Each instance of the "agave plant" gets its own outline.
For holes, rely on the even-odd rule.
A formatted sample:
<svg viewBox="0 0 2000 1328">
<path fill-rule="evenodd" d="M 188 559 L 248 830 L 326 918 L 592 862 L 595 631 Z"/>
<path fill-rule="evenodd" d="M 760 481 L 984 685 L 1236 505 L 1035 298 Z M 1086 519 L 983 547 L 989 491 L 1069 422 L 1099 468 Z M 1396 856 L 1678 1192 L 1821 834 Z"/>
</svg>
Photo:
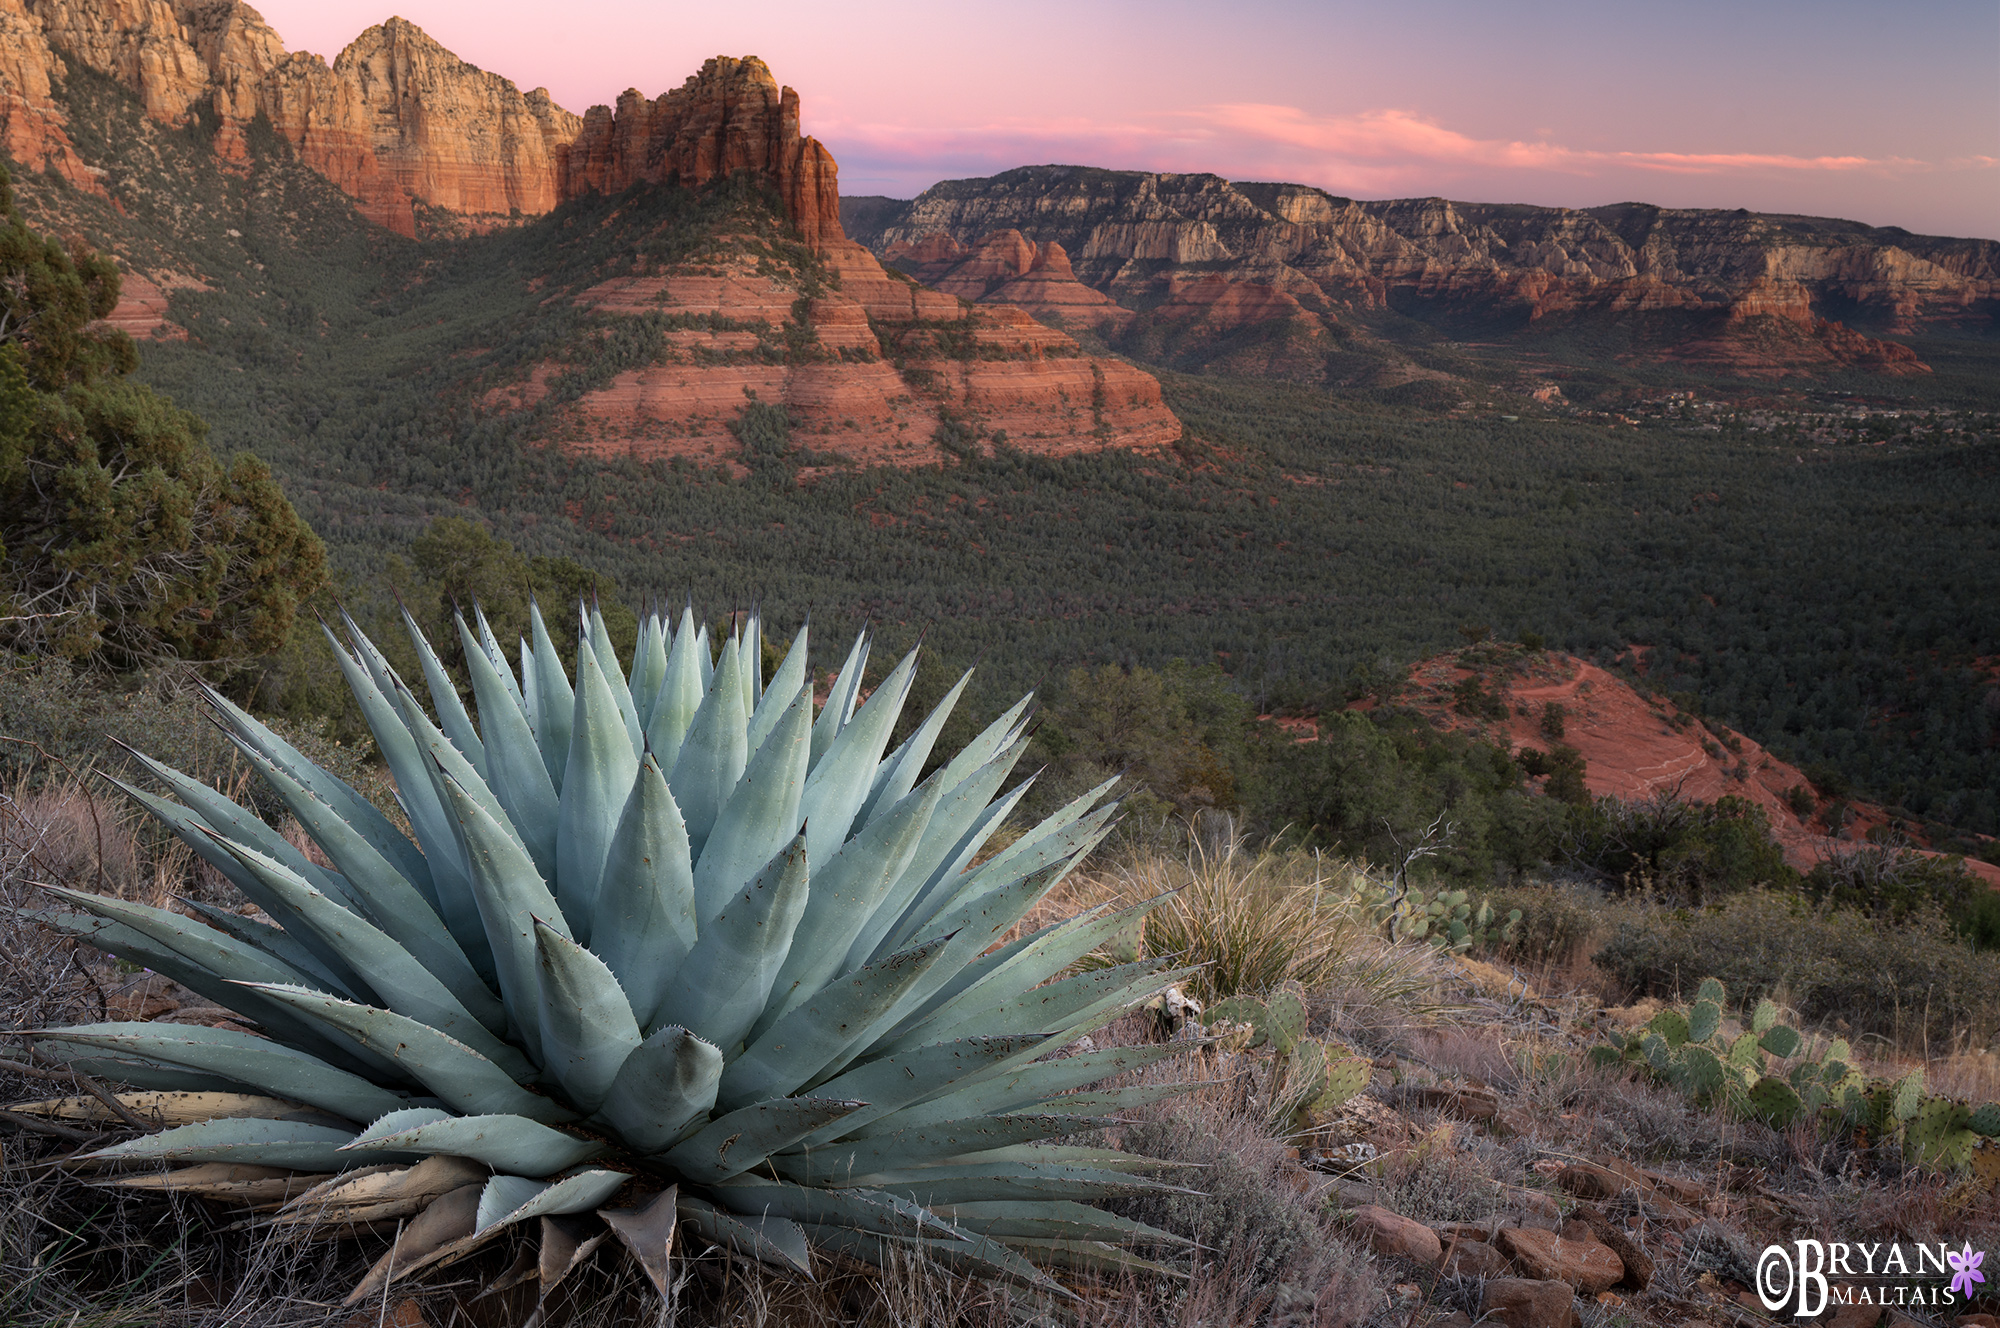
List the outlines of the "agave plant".
<svg viewBox="0 0 2000 1328">
<path fill-rule="evenodd" d="M 242 806 L 156 761 L 145 766 L 179 802 L 120 785 L 266 915 L 255 919 L 195 902 L 198 917 L 63 888 L 44 921 L 175 980 L 241 1015 L 245 1029 L 120 1022 L 41 1030 L 38 1046 L 81 1073 L 133 1086 L 122 1105 L 155 1110 L 170 1127 L 92 1152 L 93 1161 L 149 1166 L 124 1182 L 283 1205 L 271 1220 L 401 1232 L 353 1298 L 464 1254 L 516 1225 L 540 1218 L 543 1290 L 614 1233 L 663 1289 L 675 1230 L 809 1276 L 813 1251 L 879 1261 L 901 1248 L 965 1271 L 1062 1289 L 1041 1267 L 1156 1267 L 1128 1247 L 1173 1238 L 1095 1207 L 1096 1199 L 1169 1187 L 1154 1162 L 1109 1147 L 1060 1143 L 1179 1086 L 1091 1087 L 1185 1048 L 1181 1043 L 1051 1056 L 1185 975 L 1157 959 L 1061 975 L 1148 908 L 1094 911 L 1009 939 L 1028 911 L 1108 832 L 1115 806 L 1096 788 L 989 858 L 978 856 L 1027 788 L 1000 791 L 1025 747 L 1026 698 L 941 765 L 932 750 L 967 677 L 894 750 L 883 755 L 914 678 L 914 650 L 861 702 L 868 635 L 856 640 L 816 715 L 803 629 L 766 686 L 756 617 L 715 645 L 693 614 L 646 618 L 627 674 L 595 609 L 581 613 L 574 686 L 536 609 L 513 672 L 482 613 L 457 624 L 474 707 L 406 612 L 431 711 L 351 621 L 329 641 L 387 762 L 411 833 L 218 693 L 208 695 L 218 721 L 321 852 L 307 855 Z"/>
</svg>

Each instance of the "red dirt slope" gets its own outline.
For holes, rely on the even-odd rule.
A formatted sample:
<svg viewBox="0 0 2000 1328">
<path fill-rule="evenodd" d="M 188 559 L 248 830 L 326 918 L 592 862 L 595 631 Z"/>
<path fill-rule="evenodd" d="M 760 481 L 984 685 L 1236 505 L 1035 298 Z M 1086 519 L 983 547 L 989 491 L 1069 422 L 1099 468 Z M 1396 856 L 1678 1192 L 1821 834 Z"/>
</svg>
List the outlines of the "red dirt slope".
<svg viewBox="0 0 2000 1328">
<path fill-rule="evenodd" d="M 1824 823 L 1825 807 L 1802 819 L 1784 796 L 1794 786 L 1812 787 L 1802 772 L 1726 726 L 1686 714 L 1664 698 L 1647 696 L 1598 666 L 1558 652 L 1514 653 L 1476 647 L 1419 662 L 1396 700 L 1427 713 L 1440 727 L 1477 733 L 1516 752 L 1527 746 L 1546 750 L 1552 740 L 1541 730 L 1544 707 L 1554 701 L 1566 710 L 1561 741 L 1583 753 L 1586 785 L 1592 794 L 1638 800 L 1671 791 L 1690 801 L 1712 802 L 1725 795 L 1743 796 L 1763 808 L 1790 864 L 1804 871 L 1834 852 L 1849 852 L 1892 818 L 1879 806 L 1857 801 L 1847 805 L 1852 817 L 1836 830 Z M 1476 718 L 1459 712 L 1454 688 L 1476 673 L 1485 691 L 1503 700 L 1506 719 Z M 2000 887 L 2000 866 L 1967 858 L 1966 868 Z"/>
</svg>

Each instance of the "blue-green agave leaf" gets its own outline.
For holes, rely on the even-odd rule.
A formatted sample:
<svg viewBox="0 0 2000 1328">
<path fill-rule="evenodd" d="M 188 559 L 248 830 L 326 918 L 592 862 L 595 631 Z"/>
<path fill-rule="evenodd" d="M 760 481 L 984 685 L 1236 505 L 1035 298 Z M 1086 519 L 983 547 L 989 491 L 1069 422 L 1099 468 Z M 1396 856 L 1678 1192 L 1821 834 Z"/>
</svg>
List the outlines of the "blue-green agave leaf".
<svg viewBox="0 0 2000 1328">
<path fill-rule="evenodd" d="M 644 758 L 612 839 L 592 928 L 593 950 L 619 979 L 641 1030 L 652 1029 L 664 990 L 697 938 L 693 870 L 685 824 L 657 762 L 650 752 Z"/>
<path fill-rule="evenodd" d="M 581 1112 L 593 1112 L 602 1103 L 623 1063 L 642 1039 L 627 998 L 611 969 L 598 956 L 538 921 L 535 930 L 541 983 L 540 1022 L 543 1062 L 570 1100 Z"/>
<path fill-rule="evenodd" d="M 387 1152 L 426 1155 L 440 1154 L 472 1158 L 498 1171 L 526 1177 L 545 1177 L 603 1154 L 606 1145 L 564 1133 L 519 1115 L 497 1114 L 473 1116 L 452 1116 L 426 1121 L 410 1121 L 395 1130 L 381 1131 L 372 1128 L 343 1147 L 349 1153 Z"/>
<path fill-rule="evenodd" d="M 715 918 L 703 924 L 697 942 L 673 974 L 656 1015 L 658 1022 L 681 1025 L 723 1049 L 726 1058 L 732 1056 L 764 1009 L 806 903 L 809 882 L 802 834 L 729 900 Z"/>
<path fill-rule="evenodd" d="M 706 1116 L 714 1104 L 723 1062 L 720 1050 L 683 1028 L 668 1025 L 655 1031 L 624 1061 L 598 1113 L 632 1147 L 643 1154 L 659 1152 L 672 1145 L 691 1123 Z"/>
</svg>

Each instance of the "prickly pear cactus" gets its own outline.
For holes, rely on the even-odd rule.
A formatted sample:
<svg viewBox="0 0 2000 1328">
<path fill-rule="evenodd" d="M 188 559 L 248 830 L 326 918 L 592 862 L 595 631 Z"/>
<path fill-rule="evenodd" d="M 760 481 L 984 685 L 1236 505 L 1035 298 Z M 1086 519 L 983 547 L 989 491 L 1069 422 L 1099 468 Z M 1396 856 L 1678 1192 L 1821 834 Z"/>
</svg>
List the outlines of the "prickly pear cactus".
<svg viewBox="0 0 2000 1328">
<path fill-rule="evenodd" d="M 1711 1000 L 1697 1000 L 1687 1017 L 1688 1041 L 1695 1043 L 1706 1043 L 1714 1037 L 1720 1026 L 1722 1011 L 1719 1002 Z"/>
<path fill-rule="evenodd" d="M 1247 1045 L 1250 1049 L 1266 1045 L 1269 1040 L 1269 1011 L 1264 1003 L 1248 996 L 1234 996 L 1214 1003 L 1206 1008 L 1203 1015 L 1203 1024 L 1212 1027 L 1225 1023 L 1247 1025 L 1254 1031 Z"/>
<path fill-rule="evenodd" d="M 2000 1103 L 1987 1103 L 1970 1112 L 1969 1127 L 1976 1133 L 1989 1138 L 2000 1137 Z"/>
<path fill-rule="evenodd" d="M 1306 1032 L 1309 1017 L 1302 988 L 1295 983 L 1288 983 L 1273 993 L 1267 1007 L 1266 1037 L 1280 1056 L 1289 1056 Z"/>
<path fill-rule="evenodd" d="M 1973 1148 L 1981 1136 L 1970 1128 L 1971 1111 L 1960 1103 L 1944 1097 L 1926 1097 L 1905 1127 L 1906 1150 L 1919 1165 L 1934 1170 L 1956 1170 L 1970 1163 Z"/>
<path fill-rule="evenodd" d="M 1760 1118 L 1777 1127 L 1782 1128 L 1798 1118 L 1803 1111 L 1804 1105 L 1799 1093 L 1783 1079 L 1767 1076 L 1758 1080 L 1748 1091 L 1748 1099 L 1751 1110 Z"/>
</svg>

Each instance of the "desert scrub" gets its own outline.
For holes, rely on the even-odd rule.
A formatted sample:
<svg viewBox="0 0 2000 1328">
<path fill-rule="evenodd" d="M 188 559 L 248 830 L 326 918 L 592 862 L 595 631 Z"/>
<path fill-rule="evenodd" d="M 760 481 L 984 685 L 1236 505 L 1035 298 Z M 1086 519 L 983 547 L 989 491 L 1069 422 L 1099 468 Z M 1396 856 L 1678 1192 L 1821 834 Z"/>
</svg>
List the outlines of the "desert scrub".
<svg viewBox="0 0 2000 1328">
<path fill-rule="evenodd" d="M 1565 883 L 1535 883 L 1497 888 L 1482 896 L 1501 917 L 1519 909 L 1521 916 L 1510 939 L 1494 938 L 1494 942 L 1474 950 L 1512 963 L 1536 967 L 1563 967 L 1590 945 L 1596 933 L 1604 926 L 1607 910 L 1612 907 L 1602 890 L 1589 885 Z"/>
<path fill-rule="evenodd" d="M 1949 924 L 1934 914 L 1920 915 L 1894 927 L 1847 912 L 1819 912 L 1800 898 L 1759 891 L 1700 909 L 1651 909 L 1621 922 L 1594 962 L 1635 993 L 1665 997 L 1686 995 L 1704 975 L 1719 978 L 1738 999 L 1751 1000 L 1779 992 L 1808 1025 L 1824 1025 L 1855 1036 L 1878 1036 L 1904 1048 L 1949 1046 L 1957 1039 L 1984 1046 L 2000 1027 L 2000 955 L 1978 953 L 1961 943 Z"/>
<path fill-rule="evenodd" d="M 1317 1199 L 1285 1174 L 1288 1164 L 1281 1144 L 1269 1138 L 1256 1120 L 1227 1112 L 1211 1100 L 1190 1100 L 1124 1130 L 1125 1149 L 1201 1167 L 1201 1193 L 1171 1192 L 1115 1201 L 1117 1211 L 1200 1244 L 1197 1283 L 1233 1303 L 1209 1308 L 1237 1311 L 1265 1301 L 1275 1322 L 1314 1322 L 1315 1305 L 1336 1312 L 1380 1301 L 1378 1280 L 1364 1253 L 1333 1232 Z M 1176 1295 L 1174 1284 L 1162 1280 L 1151 1289 L 1155 1298 Z M 1238 1321 L 1226 1312 L 1214 1316 L 1223 1323 Z"/>
<path fill-rule="evenodd" d="M 251 768 L 207 716 L 201 679 L 193 667 L 177 665 L 122 677 L 79 671 L 63 660 L 0 655 L 0 779 L 9 785 L 71 782 L 87 768 L 129 779 L 140 766 L 119 744 L 142 750 L 213 787 L 249 796 L 260 816 L 282 815 L 283 803 L 251 779 Z M 337 742 L 328 736 L 326 719 L 307 722 L 273 719 L 270 725 L 311 761 L 366 791 L 380 805 L 394 805 L 368 763 L 372 745 Z"/>
<path fill-rule="evenodd" d="M 1300 983 L 1320 1004 L 1395 1006 L 1419 1016 L 1433 1007 L 1439 962 L 1432 946 L 1390 943 L 1382 937 L 1382 886 L 1355 864 L 1309 852 L 1272 848 L 1252 851 L 1233 835 L 1211 844 L 1198 836 L 1183 854 L 1137 849 L 1109 873 L 1077 887 L 1077 896 L 1090 903 L 1114 900 L 1130 906 L 1171 894 L 1145 918 L 1143 931 L 1126 939 L 1125 958 L 1112 946 L 1101 957 L 1123 963 L 1144 956 L 1177 956 L 1179 964 L 1200 969 L 1186 981 L 1190 993 L 1205 1002 L 1238 995 L 1263 996 L 1289 981 Z"/>
</svg>

